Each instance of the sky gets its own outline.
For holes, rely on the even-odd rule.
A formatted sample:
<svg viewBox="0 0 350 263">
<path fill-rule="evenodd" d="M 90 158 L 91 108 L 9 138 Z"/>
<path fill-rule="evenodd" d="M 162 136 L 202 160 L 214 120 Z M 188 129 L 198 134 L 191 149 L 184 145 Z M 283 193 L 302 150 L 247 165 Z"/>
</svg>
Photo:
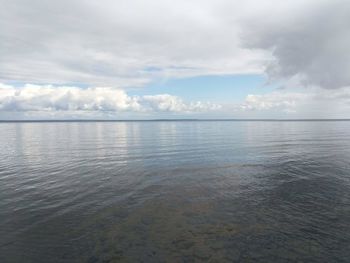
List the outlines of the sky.
<svg viewBox="0 0 350 263">
<path fill-rule="evenodd" d="M 0 120 L 45 119 L 125 119 L 194 118 L 203 119 L 212 118 L 251 119 L 350 118 L 350 0 L 248 0 L 244 1 L 232 0 L 98 0 L 46 0 L 0 0 Z"/>
</svg>

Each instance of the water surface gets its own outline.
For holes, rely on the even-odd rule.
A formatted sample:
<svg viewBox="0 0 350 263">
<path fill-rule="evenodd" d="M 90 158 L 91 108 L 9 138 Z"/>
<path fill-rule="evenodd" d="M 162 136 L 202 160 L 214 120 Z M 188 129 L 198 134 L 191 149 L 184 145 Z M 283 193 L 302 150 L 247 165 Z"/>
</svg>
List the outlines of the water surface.
<svg viewBox="0 0 350 263">
<path fill-rule="evenodd" d="M 347 262 L 350 257 L 350 122 L 342 121 L 237 122 L 231 121 L 164 121 L 160 122 L 72 122 L 0 123 L 0 262 L 245 262 Z"/>
</svg>

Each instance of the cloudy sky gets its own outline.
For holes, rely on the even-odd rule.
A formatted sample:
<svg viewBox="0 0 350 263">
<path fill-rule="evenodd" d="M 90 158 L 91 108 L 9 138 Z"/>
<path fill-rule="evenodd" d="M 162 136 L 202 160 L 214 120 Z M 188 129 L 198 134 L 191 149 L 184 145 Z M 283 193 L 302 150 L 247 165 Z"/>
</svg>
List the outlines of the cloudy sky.
<svg viewBox="0 0 350 263">
<path fill-rule="evenodd" d="M 244 1 L 226 0 L 101 0 L 97 1 L 87 0 L 0 0 L 0 119 L 139 119 L 174 118 L 350 118 L 350 0 L 248 0 Z"/>
</svg>

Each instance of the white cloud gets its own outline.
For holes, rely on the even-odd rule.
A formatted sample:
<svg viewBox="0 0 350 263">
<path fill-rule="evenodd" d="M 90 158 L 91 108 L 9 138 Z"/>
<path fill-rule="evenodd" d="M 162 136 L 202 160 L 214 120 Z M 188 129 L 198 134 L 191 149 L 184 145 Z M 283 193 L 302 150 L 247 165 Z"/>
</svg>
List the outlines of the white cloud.
<svg viewBox="0 0 350 263">
<path fill-rule="evenodd" d="M 157 95 L 139 96 L 129 96 L 124 90 L 108 87 L 103 87 L 85 88 L 66 86 L 34 85 L 28 84 L 22 87 L 15 87 L 10 85 L 0 84 L 0 111 L 44 111 L 48 112 L 63 111 L 72 112 L 76 111 L 95 112 L 175 112 L 179 113 L 194 112 L 205 112 L 219 109 L 221 106 L 212 103 L 194 102 L 186 103 L 179 97 L 166 94 Z"/>
<path fill-rule="evenodd" d="M 294 112 L 298 103 L 306 100 L 310 95 L 303 93 L 293 93 L 287 92 L 289 93 L 279 92 L 274 92 L 269 94 L 261 95 L 256 95 L 252 94 L 248 95 L 243 103 L 238 107 L 244 111 L 247 110 L 262 110 L 279 109 L 285 112 Z"/>
<path fill-rule="evenodd" d="M 247 95 L 244 101 L 234 106 L 234 112 L 239 113 L 250 112 L 254 115 L 259 113 L 269 113 L 266 115 L 257 115 L 260 116 L 271 116 L 275 115 L 282 116 L 302 118 L 346 118 L 350 113 L 350 86 L 333 90 L 319 88 L 301 89 L 297 92 L 292 92 L 288 89 L 283 89 L 262 95 L 258 94 L 253 94 Z"/>
<path fill-rule="evenodd" d="M 197 112 L 217 110 L 221 109 L 221 106 L 213 103 L 205 102 L 198 101 L 187 104 L 179 97 L 166 94 L 161 94 L 163 95 L 145 96 L 142 99 L 142 101 L 147 103 L 149 107 L 155 111 L 179 112 Z"/>
</svg>

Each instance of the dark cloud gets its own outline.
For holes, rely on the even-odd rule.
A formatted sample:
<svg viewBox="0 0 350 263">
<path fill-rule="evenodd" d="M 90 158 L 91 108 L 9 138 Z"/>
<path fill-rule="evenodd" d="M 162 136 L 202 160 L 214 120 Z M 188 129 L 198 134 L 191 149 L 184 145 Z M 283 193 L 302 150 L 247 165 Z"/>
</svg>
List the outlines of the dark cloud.
<svg viewBox="0 0 350 263">
<path fill-rule="evenodd" d="M 249 18 L 246 22 L 246 27 L 244 33 L 246 47 L 267 50 L 271 51 L 274 59 L 267 63 L 266 72 L 272 80 L 281 79 L 299 79 L 302 84 L 308 86 L 318 86 L 323 88 L 332 89 L 350 86 L 350 1 L 336 1 L 320 1 L 308 6 L 303 9 L 295 10 L 281 14 L 273 11 L 269 14 L 265 14 L 265 20 L 258 16 L 254 21 Z"/>
</svg>

